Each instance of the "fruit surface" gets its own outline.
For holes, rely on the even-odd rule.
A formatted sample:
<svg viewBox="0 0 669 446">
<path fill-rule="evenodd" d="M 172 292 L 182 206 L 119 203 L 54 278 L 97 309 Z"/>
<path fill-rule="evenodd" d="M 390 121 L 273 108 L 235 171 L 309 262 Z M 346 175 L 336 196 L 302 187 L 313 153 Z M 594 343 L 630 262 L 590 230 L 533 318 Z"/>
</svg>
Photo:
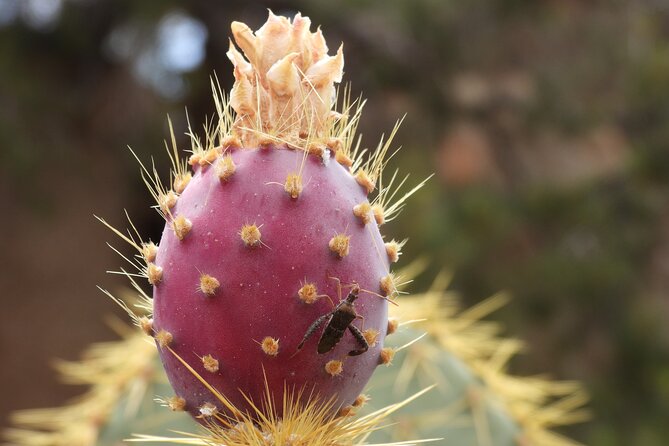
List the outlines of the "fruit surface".
<svg viewBox="0 0 669 446">
<path fill-rule="evenodd" d="M 366 193 L 344 166 L 336 162 L 299 151 L 273 146 L 267 148 L 231 150 L 236 172 L 223 182 L 216 173 L 215 164 L 199 168 L 171 211 L 174 220 L 183 217 L 190 222 L 190 230 L 180 239 L 172 224 L 166 224 L 154 264 L 163 270 L 161 280 L 154 285 L 154 331 L 172 334 L 169 346 L 209 382 L 239 407 L 247 406 L 240 390 L 258 404 L 265 390 L 265 376 L 270 389 L 280 394 L 284 387 L 313 391 L 326 399 L 335 396 L 339 407 L 351 404 L 362 390 L 378 363 L 387 324 L 387 303 L 381 296 L 381 280 L 388 274 L 389 262 L 383 241 L 373 218 L 364 223 L 352 213 L 355 205 L 366 201 Z M 297 346 L 314 320 L 327 313 L 349 292 L 352 282 L 362 287 L 354 307 L 361 317 L 352 323 L 361 330 L 379 334 L 366 353 L 350 358 L 348 352 L 361 347 L 348 330 L 332 351 L 318 355 L 317 345 L 326 323 L 316 330 L 298 353 Z M 161 356 L 176 394 L 185 398 L 190 411 L 196 413 L 204 403 L 215 403 L 211 395 L 168 349 L 160 348 Z M 301 170 L 306 185 L 297 199 L 292 199 L 282 185 L 289 174 Z M 342 256 L 329 246 L 337 234 L 347 237 L 348 253 Z M 242 228 L 253 225 L 258 228 L 260 238 L 254 245 L 243 241 Z M 307 284 L 313 284 L 319 296 L 312 304 L 299 291 Z M 218 371 L 206 370 L 203 359 L 207 354 L 218 362 Z M 217 287 L 205 290 L 200 281 L 205 276 L 216 279 Z M 276 351 L 262 344 L 268 337 L 279 343 Z M 332 361 L 341 361 L 341 371 L 325 367 Z"/>
</svg>

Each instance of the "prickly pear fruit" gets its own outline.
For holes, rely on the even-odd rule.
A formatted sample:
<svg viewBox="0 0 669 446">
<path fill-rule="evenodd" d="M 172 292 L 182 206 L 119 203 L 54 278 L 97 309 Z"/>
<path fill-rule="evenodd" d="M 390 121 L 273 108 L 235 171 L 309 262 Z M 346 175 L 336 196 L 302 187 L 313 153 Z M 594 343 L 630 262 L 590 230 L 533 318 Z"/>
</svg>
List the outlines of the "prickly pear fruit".
<svg viewBox="0 0 669 446">
<path fill-rule="evenodd" d="M 229 100 L 236 119 L 223 100 L 216 101 L 221 120 L 207 147 L 196 145 L 190 160 L 193 174 L 177 169 L 173 191 L 158 192 L 158 204 L 167 221 L 158 249 L 148 249 L 146 274 L 154 289 L 154 319 L 149 330 L 154 334 L 169 380 L 191 415 L 206 419 L 226 409 L 218 406 L 210 391 L 181 363 L 182 359 L 241 410 L 250 410 L 250 403 L 261 406 L 267 387 L 280 404 L 283 391 L 302 391 L 325 400 L 334 399 L 337 410 L 353 404 L 377 366 L 385 360 L 382 350 L 387 324 L 387 300 L 397 291 L 388 265 L 397 259 L 397 244 L 385 244 L 379 230 L 384 214 L 378 202 L 375 210 L 367 196 L 374 190 L 382 161 L 374 157 L 363 166 L 350 151 L 352 131 L 358 118 L 332 112 L 335 88 L 343 73 L 343 50 L 330 57 L 321 32 L 310 33 L 308 18 L 297 15 L 292 22 L 271 14 L 266 24 L 254 34 L 245 24 L 232 23 L 233 36 L 246 58 L 232 46 L 228 55 L 233 62 L 236 81 Z M 344 303 L 350 293 L 359 298 Z"/>
<path fill-rule="evenodd" d="M 293 199 L 278 185 L 304 161 L 302 153 L 271 145 L 266 149 L 240 149 L 228 154 L 236 165 L 235 173 L 226 181 L 221 181 L 216 173 L 216 164 L 198 170 L 172 210 L 173 222 L 166 225 L 155 261 L 162 272 L 161 280 L 154 284 L 154 331 L 171 335 L 166 343 L 215 387 L 240 407 L 245 403 L 237 388 L 255 400 L 264 393 L 264 375 L 271 390 L 281 391 L 284 386 L 311 387 L 325 397 L 336 395 L 342 405 L 353 403 L 377 365 L 387 322 L 387 303 L 375 294 L 361 290 L 354 307 L 361 319 L 353 323 L 364 332 L 379 333 L 379 339 L 365 354 L 348 358 L 348 352 L 361 348 L 357 340 L 347 331 L 331 352 L 317 354 L 318 339 L 327 320 L 306 342 L 301 351 L 296 350 L 312 322 L 333 310 L 350 288 L 338 285 L 356 283 L 362 288 L 381 294 L 380 283 L 388 273 L 389 262 L 376 222 L 362 223 L 353 213 L 353 207 L 366 201 L 366 194 L 345 168 L 336 163 L 326 164 L 311 155 L 304 162 L 301 174 L 310 182 L 297 199 Z M 195 379 L 170 352 L 163 348 L 160 354 L 176 393 L 185 398 L 191 411 L 213 400 L 209 391 L 196 384 Z M 176 227 L 180 218 L 188 224 L 188 232 L 181 235 Z M 339 362 L 341 366 L 334 371 L 329 369 Z"/>
</svg>

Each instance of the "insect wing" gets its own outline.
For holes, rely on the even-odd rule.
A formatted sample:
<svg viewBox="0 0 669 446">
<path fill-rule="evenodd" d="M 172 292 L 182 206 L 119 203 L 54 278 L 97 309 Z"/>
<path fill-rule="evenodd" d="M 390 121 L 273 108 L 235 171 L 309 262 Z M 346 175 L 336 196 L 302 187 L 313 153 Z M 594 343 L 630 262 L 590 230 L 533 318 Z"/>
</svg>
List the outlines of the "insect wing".
<svg viewBox="0 0 669 446">
<path fill-rule="evenodd" d="M 341 339 L 343 337 L 344 331 L 334 327 L 331 322 L 325 329 L 319 341 L 318 346 L 318 353 L 321 354 L 326 353 L 332 350 Z"/>
</svg>

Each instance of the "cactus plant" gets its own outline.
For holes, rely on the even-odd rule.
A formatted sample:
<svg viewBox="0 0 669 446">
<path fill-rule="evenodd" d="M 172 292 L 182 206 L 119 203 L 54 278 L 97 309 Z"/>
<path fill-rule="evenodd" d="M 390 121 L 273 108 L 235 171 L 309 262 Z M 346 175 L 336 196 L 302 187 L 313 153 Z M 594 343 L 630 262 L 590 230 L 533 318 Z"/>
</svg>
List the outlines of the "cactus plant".
<svg viewBox="0 0 669 446">
<path fill-rule="evenodd" d="M 387 323 L 387 300 L 393 298 L 397 287 L 389 266 L 396 253 L 396 245 L 385 244 L 379 230 L 384 211 L 378 203 L 374 211 L 369 196 L 377 187 L 387 143 L 365 165 L 350 152 L 350 130 L 358 118 L 332 112 L 336 84 L 342 79 L 343 49 L 330 57 L 321 31 L 311 32 L 309 19 L 298 14 L 292 21 L 270 14 L 267 23 L 254 34 L 244 23 L 232 23 L 232 33 L 244 56 L 231 44 L 228 55 L 233 63 L 236 80 L 229 103 L 237 116 L 233 120 L 223 98 L 218 98 L 219 125 L 204 145 L 196 145 L 189 160 L 194 173 L 187 173 L 177 161 L 171 190 L 154 189 L 160 210 L 167 221 L 158 247 L 152 246 L 146 256 L 146 275 L 153 288 L 154 310 L 152 329 L 168 376 L 177 396 L 185 400 L 185 408 L 199 419 L 225 409 L 212 400 L 211 394 L 182 363 L 182 358 L 243 412 L 263 401 L 265 380 L 280 402 L 282 387 L 313 391 L 325 400 L 335 397 L 334 411 L 353 403 L 383 358 L 382 351 Z"/>
<path fill-rule="evenodd" d="M 521 345 L 519 341 L 498 336 L 501 327 L 493 322 L 479 320 L 507 302 L 504 295 L 497 295 L 469 309 L 462 310 L 457 295 L 444 290 L 446 277 L 441 276 L 430 291 L 400 299 L 400 307 L 392 307 L 390 330 L 396 330 L 389 343 L 396 353 L 393 361 L 396 367 L 383 367 L 376 371 L 364 392 L 370 399 L 360 414 L 373 412 L 433 384 L 438 386 L 414 403 L 390 415 L 391 428 L 373 431 L 368 440 L 384 443 L 410 438 L 444 437 L 443 443 L 467 446 L 504 446 L 508 445 L 573 446 L 579 444 L 551 431 L 552 427 L 576 422 L 583 419 L 584 395 L 577 384 L 507 375 L 504 365 Z M 19 413 L 14 417 L 19 427 L 5 432 L 12 445 L 75 446 L 114 445 L 136 433 L 146 434 L 145 438 L 167 445 L 170 431 L 194 432 L 197 428 L 191 418 L 181 413 L 162 409 L 153 402 L 157 398 L 168 407 L 171 394 L 155 348 L 146 342 L 146 335 L 139 332 L 125 334 L 125 340 L 92 347 L 82 362 L 59 367 L 67 382 L 90 383 L 90 390 L 71 406 L 65 408 L 41 409 Z M 426 336 L 414 343 L 424 329 Z"/>
<path fill-rule="evenodd" d="M 146 337 L 122 324 L 123 330 L 123 340 L 96 344 L 87 349 L 81 361 L 75 362 L 58 361 L 57 368 L 66 383 L 88 386 L 88 390 L 69 405 L 63 407 L 22 411 L 13 415 L 13 421 L 17 427 L 6 430 L 5 436 L 11 445 L 80 446 L 91 446 L 105 443 L 100 441 L 107 425 L 117 412 L 126 425 L 131 418 L 146 420 L 151 408 L 147 403 L 146 396 L 153 395 L 165 380 L 163 372 L 155 367 L 155 348 L 146 341 Z M 114 439 L 107 444 L 116 444 L 120 438 L 114 434 Z"/>
<path fill-rule="evenodd" d="M 389 441 L 396 438 L 417 437 L 444 437 L 448 443 L 463 446 L 504 446 L 509 445 L 576 446 L 580 444 L 551 430 L 555 427 L 583 421 L 589 414 L 582 408 L 588 398 L 577 382 L 559 382 L 537 377 L 521 377 L 510 375 L 506 370 L 508 362 L 522 347 L 521 341 L 500 336 L 501 327 L 497 323 L 480 320 L 505 304 L 509 299 L 503 294 L 498 294 L 469 309 L 462 310 L 457 294 L 445 290 L 449 279 L 443 273 L 436 280 L 430 291 L 402 300 L 401 308 L 390 317 L 398 322 L 398 333 L 392 337 L 392 343 L 397 349 L 398 368 L 379 370 L 370 384 L 371 408 L 411 393 L 427 383 L 436 383 L 436 389 L 422 398 L 419 410 L 402 410 L 393 417 L 395 424 L 392 430 L 378 431 L 371 436 L 375 441 Z M 407 348 L 397 347 L 412 343 L 423 329 L 427 335 Z"/>
<path fill-rule="evenodd" d="M 393 203 L 396 173 L 386 185 L 380 177 L 395 130 L 368 156 L 353 139 L 363 103 L 351 100 L 349 89 L 341 90 L 340 112 L 333 111 L 344 64 L 342 47 L 331 57 L 321 31 L 311 32 L 309 19 L 298 14 L 292 21 L 270 13 L 268 20 L 255 34 L 245 25 L 234 21 L 231 32 L 244 55 L 231 43 L 227 54 L 234 66 L 235 83 L 228 100 L 212 80 L 219 122 L 208 131 L 204 143 L 189 129 L 193 145 L 188 163 L 180 160 L 173 133 L 172 170 L 169 187 L 165 187 L 156 172 L 143 167 L 143 176 L 166 223 L 159 246 L 115 231 L 138 250 L 139 258 L 130 260 L 153 288 L 153 316 L 136 322 L 154 337 L 179 406 L 202 421 L 235 414 L 213 399 L 210 387 L 216 388 L 241 413 L 251 413 L 260 404 L 273 404 L 281 415 L 284 388 L 331 402 L 331 412 L 349 411 L 377 366 L 390 361 L 390 351 L 383 346 L 387 325 L 387 305 L 395 298 L 400 279 L 390 271 L 390 264 L 397 261 L 403 244 L 384 241 L 378 227 L 399 213 L 403 201 L 422 186 L 422 182 Z M 273 401 L 265 401 L 269 387 Z"/>
<path fill-rule="evenodd" d="M 213 81 L 219 121 L 203 142 L 189 129 L 192 145 L 188 163 L 180 161 L 173 134 L 173 171 L 167 188 L 155 171 L 143 167 L 143 176 L 166 223 L 159 245 L 143 242 L 131 222 L 134 232 L 114 231 L 137 250 L 136 258 L 126 258 L 153 287 L 153 300 L 146 295 L 132 274 L 122 269 L 140 295 L 139 307 L 148 313 L 139 316 L 118 299 L 144 333 L 153 337 L 175 395 L 159 399 L 174 411 L 187 411 L 209 430 L 185 440 L 150 434 L 142 437 L 146 441 L 228 445 L 363 444 L 379 423 L 422 392 L 353 420 L 349 419 L 367 400 L 360 393 L 378 366 L 391 364 L 396 353 L 404 355 L 404 349 L 384 346 L 385 337 L 398 329 L 397 322 L 388 319 L 388 302 L 394 303 L 402 282 L 389 268 L 399 257 L 403 243 L 385 242 L 378 227 L 396 215 L 405 199 L 419 189 L 423 182 L 394 202 L 396 173 L 384 184 L 382 171 L 394 132 L 367 158 L 354 137 L 363 102 L 351 103 L 349 91 L 343 91 L 340 112 L 332 111 L 343 68 L 343 49 L 330 57 L 320 30 L 312 34 L 309 19 L 298 14 L 292 21 L 271 14 L 266 24 L 255 33 L 241 23 L 232 23 L 232 33 L 244 56 L 231 44 L 228 55 L 234 65 L 235 83 L 228 101 Z M 116 354 L 141 351 L 133 342 L 115 350 L 114 362 L 101 361 L 114 372 L 111 377 L 97 372 L 97 360 L 65 371 L 86 378 L 93 389 L 45 433 L 16 430 L 9 433 L 18 443 L 43 445 L 111 443 L 129 432 L 121 408 L 151 397 L 152 391 L 133 394 L 131 382 L 138 382 L 146 391 L 153 382 L 153 355 L 142 345 L 142 357 L 126 376 Z M 433 366 L 461 388 L 480 381 L 502 395 L 484 368 L 466 367 L 458 357 L 474 365 L 486 355 L 514 353 L 514 348 L 499 350 L 500 345 L 481 324 L 471 333 L 442 342 L 440 328 L 431 333 L 440 344 Z M 480 405 L 498 419 L 501 433 L 482 436 L 478 430 L 463 437 L 482 445 L 501 445 L 520 437 L 526 413 L 504 405 Z M 47 412 L 24 415 L 21 424 L 33 429 Z M 388 394 L 381 374 L 375 400 L 382 401 Z M 151 414 L 136 427 L 144 429 L 153 422 L 165 429 Z M 521 407 L 537 409 L 544 400 L 540 397 Z M 406 368 L 401 368 L 392 381 L 406 381 Z M 436 396 L 430 403 L 439 408 L 446 401 Z M 472 320 L 460 316 L 465 325 L 472 326 Z M 71 423 L 78 417 L 86 420 L 83 424 Z M 402 317 L 413 319 L 409 310 Z"/>
</svg>

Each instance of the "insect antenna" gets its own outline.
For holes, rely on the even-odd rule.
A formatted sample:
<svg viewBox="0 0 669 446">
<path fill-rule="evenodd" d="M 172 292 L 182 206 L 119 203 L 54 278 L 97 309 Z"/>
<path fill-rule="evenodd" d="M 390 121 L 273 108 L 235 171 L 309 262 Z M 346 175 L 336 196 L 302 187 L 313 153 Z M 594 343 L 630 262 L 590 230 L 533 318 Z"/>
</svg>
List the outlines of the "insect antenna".
<svg viewBox="0 0 669 446">
<path fill-rule="evenodd" d="M 350 284 L 342 284 L 340 279 L 336 277 L 332 276 L 328 276 L 329 278 L 338 282 L 338 288 L 339 298 L 341 301 L 341 288 L 352 288 L 357 286 L 359 290 L 374 295 L 383 299 L 396 306 L 400 306 L 396 302 L 390 299 L 386 296 L 380 295 L 381 294 L 366 289 L 360 288 L 358 283 L 354 281 Z"/>
<path fill-rule="evenodd" d="M 379 297 L 396 306 L 398 306 L 400 305 L 396 302 L 390 299 L 389 297 L 381 295 L 378 293 L 368 290 L 361 288 L 360 287 L 360 291 L 362 291 L 376 296 Z"/>
</svg>

